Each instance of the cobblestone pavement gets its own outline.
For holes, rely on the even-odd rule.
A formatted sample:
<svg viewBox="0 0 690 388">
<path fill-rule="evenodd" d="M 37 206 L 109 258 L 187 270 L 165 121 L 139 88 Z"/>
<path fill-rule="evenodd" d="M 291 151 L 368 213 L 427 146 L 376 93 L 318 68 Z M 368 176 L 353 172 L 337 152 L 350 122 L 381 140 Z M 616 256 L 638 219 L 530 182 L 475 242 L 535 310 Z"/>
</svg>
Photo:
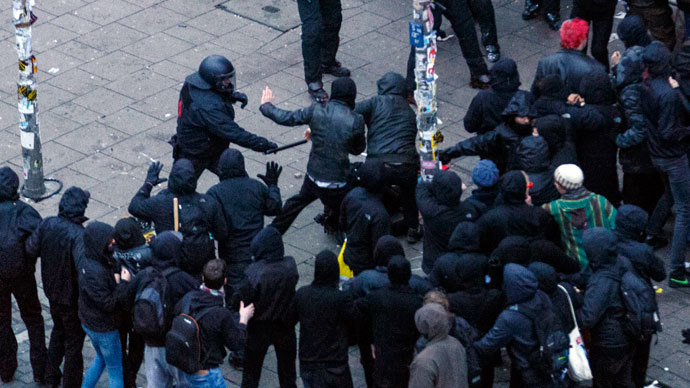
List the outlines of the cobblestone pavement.
<svg viewBox="0 0 690 388">
<path fill-rule="evenodd" d="M 304 128 L 283 128 L 262 117 L 258 111 L 261 87 L 271 85 L 279 107 L 293 109 L 310 104 L 303 80 L 300 37 L 297 14 L 295 0 L 37 0 L 34 43 L 39 69 L 38 99 L 46 176 L 61 179 L 66 187 L 78 185 L 92 192 L 87 217 L 111 223 L 127 214 L 127 204 L 145 178 L 146 168 L 152 158 L 163 161 L 167 173 L 172 162 L 171 149 L 166 142 L 174 132 L 178 93 L 184 77 L 195 70 L 203 57 L 217 52 L 231 58 L 238 72 L 239 90 L 249 95 L 250 103 L 245 110 L 237 109 L 237 122 L 246 129 L 283 145 L 300 139 Z M 343 23 L 338 60 L 351 69 L 361 99 L 376 94 L 375 81 L 387 71 L 405 72 L 408 49 L 407 24 L 411 17 L 410 0 L 343 0 Z M 664 283 L 659 297 L 665 329 L 653 346 L 649 376 L 673 387 L 690 386 L 690 348 L 682 343 L 681 329 L 688 325 L 688 291 L 669 290 Z M 520 19 L 521 0 L 494 0 L 502 55 L 517 60 L 524 88 L 530 85 L 540 56 L 558 50 L 559 36 L 540 20 L 527 22 Z M 467 86 L 469 75 L 455 38 L 441 43 L 437 60 L 439 112 L 446 146 L 468 137 L 461 121 L 475 92 Z M 0 6 L 5 22 L 0 27 L 0 161 L 22 174 L 15 90 L 17 74 L 13 29 L 9 21 L 11 2 L 5 1 Z M 285 236 L 287 254 L 296 257 L 300 275 L 300 286 L 311 282 L 314 254 L 325 248 L 338 249 L 313 221 L 321 206 L 313 205 L 303 212 Z M 309 151 L 305 146 L 280 153 L 273 158 L 285 167 L 279 185 L 284 199 L 298 191 Z M 32 386 L 27 334 L 15 306 L 13 327 L 19 340 L 20 365 L 14 382 L 0 386 L 15 388 Z M 273 353 L 268 354 L 261 387 L 277 387 L 276 361 Z M 248 172 L 253 176 L 263 171 L 267 156 L 244 150 Z M 56 213 L 59 196 L 34 205 L 45 217 Z M 456 162 L 453 168 L 469 183 L 468 172 L 477 159 L 467 158 Z M 357 388 L 365 384 L 355 349 L 350 359 Z M 421 244 L 411 246 L 404 244 L 415 269 L 419 272 Z M 225 364 L 223 371 L 229 386 L 238 386 L 242 375 Z M 205 172 L 198 186 L 203 191 L 216 182 L 215 176 Z M 52 325 L 49 319 L 47 301 L 43 298 L 47 335 Z M 507 386 L 507 372 L 500 371 L 497 386 Z M 88 343 L 84 350 L 87 366 L 94 353 Z M 282 6 L 280 21 L 269 14 Z M 567 18 L 570 1 L 564 1 L 562 14 Z M 614 36 L 610 48 L 621 47 Z M 100 386 L 108 385 L 102 378 Z"/>
</svg>

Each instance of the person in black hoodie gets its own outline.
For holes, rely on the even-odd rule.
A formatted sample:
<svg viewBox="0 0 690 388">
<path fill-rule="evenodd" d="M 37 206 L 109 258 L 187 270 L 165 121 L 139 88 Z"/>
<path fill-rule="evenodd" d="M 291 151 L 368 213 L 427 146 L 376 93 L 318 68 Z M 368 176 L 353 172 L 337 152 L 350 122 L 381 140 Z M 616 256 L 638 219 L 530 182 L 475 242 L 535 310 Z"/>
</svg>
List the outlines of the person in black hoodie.
<svg viewBox="0 0 690 388">
<path fill-rule="evenodd" d="M 579 273 L 580 269 L 580 264 L 578 260 L 574 260 L 569 257 L 562 248 L 553 242 L 548 240 L 541 239 L 530 242 L 529 246 L 530 252 L 530 258 L 531 262 L 541 262 L 549 265 L 555 269 L 558 273 L 568 275 Z"/>
<path fill-rule="evenodd" d="M 532 93 L 518 90 L 514 95 L 502 113 L 503 122 L 491 131 L 476 136 L 459 142 L 455 146 L 439 151 L 439 158 L 444 164 L 448 164 L 452 159 L 462 156 L 477 155 L 484 159 L 489 159 L 495 162 L 501 173 L 516 168 L 515 150 L 521 139 L 532 134 L 529 115 L 530 106 L 533 101 Z"/>
<path fill-rule="evenodd" d="M 226 262 L 228 272 L 226 276 L 228 281 L 224 288 L 227 302 L 231 298 L 235 288 L 243 278 L 245 269 L 251 262 L 250 244 L 252 240 L 264 227 L 264 216 L 275 216 L 279 214 L 282 206 L 280 190 L 277 183 L 283 168 L 274 162 L 267 163 L 265 175 L 257 175 L 264 183 L 249 177 L 245 169 L 244 157 L 238 150 L 228 149 L 223 152 L 218 163 L 218 171 L 221 181 L 208 190 L 207 195 L 215 199 L 219 204 L 228 229 L 228 237 L 224 240 L 219 240 L 219 257 Z"/>
<path fill-rule="evenodd" d="M 424 221 L 424 237 L 422 270 L 428 274 L 432 269 L 435 261 L 441 253 L 448 251 L 448 242 L 453 230 L 457 224 L 463 221 L 473 221 L 478 217 L 478 213 L 474 207 L 460 201 L 463 189 L 463 184 L 459 176 L 454 172 L 447 170 L 438 172 L 434 177 L 431 183 L 421 181 L 417 186 L 417 204 Z"/>
<path fill-rule="evenodd" d="M 189 292 L 178 302 L 175 308 L 176 314 L 184 313 L 194 317 L 198 317 L 199 335 L 201 344 L 200 363 L 202 369 L 194 374 L 181 373 L 181 380 L 186 380 L 187 385 L 182 386 L 224 388 L 225 382 L 220 367 L 226 355 L 225 348 L 237 351 L 243 348 L 247 340 L 247 324 L 254 314 L 255 310 L 253 304 L 246 305 L 240 300 L 239 319 L 228 309 L 224 307 L 224 298 L 222 288 L 225 283 L 226 263 L 218 258 L 205 263 L 202 276 L 203 284 L 197 289 Z"/>
<path fill-rule="evenodd" d="M 346 195 L 341 204 L 340 217 L 341 229 L 346 232 L 347 240 L 344 256 L 344 261 L 356 275 L 367 269 L 372 269 L 376 266 L 373 259 L 373 255 L 376 244 L 382 236 L 390 234 L 391 226 L 390 218 L 380 196 L 382 163 L 376 159 L 367 161 L 358 169 L 357 178 L 359 186 L 353 189 Z"/>
<path fill-rule="evenodd" d="M 33 233 L 26 243 L 26 252 L 31 258 L 41 257 L 41 277 L 44 291 L 48 299 L 53 326 L 48 349 L 45 373 L 45 382 L 51 386 L 57 386 L 61 383 L 64 388 L 77 388 L 81 386 L 83 370 L 83 362 L 82 351 L 85 335 L 78 316 L 78 278 L 74 259 L 84 232 L 83 223 L 88 219 L 84 216 L 91 194 L 78 187 L 69 187 L 62 196 L 57 216 L 46 218 Z M 64 372 L 59 371 L 64 356 Z"/>
<path fill-rule="evenodd" d="M 535 119 L 533 123 L 533 135 L 541 136 L 546 142 L 548 146 L 549 158 L 549 168 L 552 172 L 559 166 L 563 164 L 577 164 L 577 153 L 574 142 L 571 138 L 570 129 L 570 125 L 567 119 L 558 115 L 550 114 Z"/>
<path fill-rule="evenodd" d="M 296 387 L 296 373 L 295 364 L 296 342 L 294 327 L 296 322 L 295 305 L 295 289 L 299 276 L 294 258 L 284 255 L 284 247 L 281 234 L 275 227 L 269 225 L 256 235 L 251 244 L 250 248 L 254 262 L 246 268 L 245 277 L 233 295 L 232 302 L 233 309 L 238 307 L 241 301 L 255 305 L 255 315 L 248 327 L 248 334 L 242 381 L 242 388 L 257 388 L 259 384 L 264 359 L 269 346 L 274 345 L 278 366 L 278 376 L 281 388 Z"/>
<path fill-rule="evenodd" d="M 358 300 L 356 305 L 364 323 L 369 323 L 373 334 L 374 373 L 373 378 L 375 387 L 402 387 L 407 386 L 409 379 L 409 366 L 413 358 L 415 344 L 419 335 L 414 322 L 414 315 L 417 309 L 422 306 L 422 297 L 416 294 L 408 285 L 411 273 L 411 268 L 408 260 L 399 256 L 394 256 L 388 264 L 388 276 L 391 286 L 373 291 L 364 298 Z"/>
<path fill-rule="evenodd" d="M 408 229 L 408 241 L 415 243 L 420 239 L 418 215 L 415 199 L 415 191 L 419 165 L 419 161 L 415 143 L 417 134 L 416 116 L 406 100 L 407 92 L 404 77 L 397 73 L 389 72 L 377 81 L 378 95 L 357 103 L 354 111 L 362 115 L 367 126 L 367 160 L 377 159 L 383 162 L 381 176 L 382 182 L 386 185 L 397 185 L 400 189 L 400 200 L 406 225 Z"/>
<path fill-rule="evenodd" d="M 502 113 L 508 105 L 513 96 L 518 90 L 521 83 L 516 63 L 512 59 L 504 58 L 495 63 L 490 70 L 490 88 L 485 90 L 480 90 L 473 98 L 463 120 L 465 130 L 470 133 L 482 134 L 491 131 L 499 125 L 502 121 Z"/>
<path fill-rule="evenodd" d="M 338 78 L 332 85 L 330 100 L 326 104 L 315 103 L 306 108 L 293 111 L 282 110 L 273 105 L 274 97 L 270 88 L 264 89 L 260 108 L 261 114 L 280 125 L 288 126 L 309 125 L 305 133 L 305 139 L 313 141 L 307 166 L 307 170 L 300 192 L 286 201 L 280 215 L 271 223 L 281 234 L 285 233 L 295 219 L 303 209 L 318 198 L 332 214 L 326 214 L 325 227 L 328 232 L 338 230 L 340 204 L 347 192 L 347 179 L 350 167 L 349 154 L 358 155 L 366 149 L 366 143 L 363 117 L 358 113 L 354 112 L 357 89 L 354 81 L 349 78 Z"/>
<path fill-rule="evenodd" d="M 149 169 L 145 183 L 131 200 L 128 210 L 133 216 L 145 221 L 153 221 L 157 234 L 167 230 L 177 230 L 178 228 L 174 223 L 174 198 L 178 198 L 178 206 L 181 210 L 184 207 L 189 209 L 189 213 L 195 219 L 187 220 L 189 224 L 205 225 L 214 240 L 223 241 L 227 239 L 227 226 L 219 205 L 212 197 L 196 192 L 197 179 L 194 173 L 192 162 L 186 159 L 178 159 L 173 166 L 169 176 L 168 187 L 151 198 L 150 194 L 154 186 L 163 182 L 158 176 L 162 167 L 159 162 L 152 163 Z M 194 275 L 199 275 L 205 262 L 214 257 L 208 252 L 196 252 L 190 250 L 185 255 L 185 262 L 181 264 L 182 269 Z M 182 219 L 179 222 L 179 229 L 184 235 L 187 228 Z M 208 253 L 208 257 L 204 256 Z"/>
<path fill-rule="evenodd" d="M 620 290 L 621 279 L 626 270 L 624 265 L 617 257 L 617 239 L 614 232 L 599 227 L 585 230 L 583 237 L 583 245 L 589 261 L 589 266 L 593 273 L 589 279 L 585 295 L 581 314 L 582 320 L 582 328 L 591 331 L 591 342 L 589 352 L 590 364 L 594 379 L 594 385 L 598 387 L 632 387 L 632 361 L 633 345 L 627 337 L 622 326 L 622 321 L 626 312 Z"/>
<path fill-rule="evenodd" d="M 11 296 L 14 295 L 23 321 L 27 328 L 30 344 L 30 360 L 35 381 L 41 383 L 45 380 L 44 372 L 46 361 L 46 354 L 44 325 L 35 278 L 35 259 L 26 254 L 25 247 L 26 241 L 41 223 L 41 217 L 35 209 L 18 198 L 19 178 L 10 167 L 1 167 L 0 172 L 0 233 L 3 237 L 0 244 L 0 379 L 4 382 L 12 382 L 17 366 L 17 343 L 12 328 L 12 303 Z"/>
<path fill-rule="evenodd" d="M 475 223 L 469 222 L 461 222 L 455 228 L 448 242 L 448 252 L 441 255 L 435 262 L 428 279 L 433 286 L 437 288 L 441 288 L 447 293 L 451 293 L 457 291 L 461 285 L 460 277 L 465 275 L 456 270 L 458 262 L 463 259 L 477 262 L 479 267 L 485 269 L 487 262 L 487 257 L 479 252 L 479 231 Z"/>
<path fill-rule="evenodd" d="M 111 226 L 97 221 L 89 224 L 85 229 L 82 248 L 75 258 L 79 275 L 79 308 L 78 313 L 83 329 L 89 337 L 96 351 L 96 357 L 85 374 L 82 388 L 93 388 L 97 383 L 105 367 L 108 368 L 109 387 L 123 387 L 123 370 L 120 337 L 117 329 L 117 309 L 125 300 L 127 288 L 126 282 L 130 281 L 130 272 L 124 267 L 121 272 L 116 272 L 116 265 L 111 253 L 111 248 L 114 242 L 113 236 L 114 230 Z"/>
<path fill-rule="evenodd" d="M 551 265 L 537 261 L 536 260 L 527 267 L 537 278 L 539 285 L 539 289 L 549 296 L 553 309 L 554 313 L 558 319 L 565 333 L 568 333 L 574 329 L 575 323 L 573 320 L 568 297 L 570 298 L 578 320 L 578 326 L 580 323 L 579 312 L 582 306 L 583 298 L 581 294 L 570 284 L 564 281 L 559 281 L 559 275 Z M 562 290 L 559 286 L 563 287 L 566 290 L 567 294 Z"/>
<path fill-rule="evenodd" d="M 529 179 L 532 184 L 529 191 L 533 206 L 540 206 L 545 203 L 558 199 L 560 195 L 553 184 L 553 171 L 550 166 L 549 151 L 548 145 L 544 138 L 540 136 L 532 136 L 523 138 L 516 150 L 518 168 L 528 174 Z"/>
<path fill-rule="evenodd" d="M 348 340 L 352 330 L 354 315 L 354 305 L 350 293 L 338 290 L 339 276 L 339 268 L 337 256 L 332 252 L 325 250 L 316 255 L 314 267 L 314 279 L 311 284 L 300 288 L 296 294 L 296 302 L 297 314 L 300 325 L 299 348 L 300 374 L 305 388 L 351 388 L 353 384 L 348 363 Z"/>
<path fill-rule="evenodd" d="M 536 98 L 530 109 L 530 116 L 536 118 L 551 115 L 563 116 L 567 111 L 567 105 L 566 100 L 567 98 L 565 82 L 556 74 L 549 74 L 535 83 L 532 92 L 535 98 Z"/>
</svg>

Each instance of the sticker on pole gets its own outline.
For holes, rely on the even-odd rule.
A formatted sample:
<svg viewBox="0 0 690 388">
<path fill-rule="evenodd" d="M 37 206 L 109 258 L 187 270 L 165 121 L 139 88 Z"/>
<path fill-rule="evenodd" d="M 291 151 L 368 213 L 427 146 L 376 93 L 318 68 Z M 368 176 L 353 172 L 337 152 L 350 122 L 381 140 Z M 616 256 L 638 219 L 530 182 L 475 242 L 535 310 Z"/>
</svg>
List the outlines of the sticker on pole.
<svg viewBox="0 0 690 388">
<path fill-rule="evenodd" d="M 415 21 L 409 21 L 409 35 L 410 45 L 417 48 L 424 48 L 424 41 L 423 28 L 422 24 Z"/>
<path fill-rule="evenodd" d="M 34 143 L 35 135 L 33 132 L 21 131 L 20 132 L 21 144 L 23 148 L 30 150 L 34 150 Z"/>
</svg>

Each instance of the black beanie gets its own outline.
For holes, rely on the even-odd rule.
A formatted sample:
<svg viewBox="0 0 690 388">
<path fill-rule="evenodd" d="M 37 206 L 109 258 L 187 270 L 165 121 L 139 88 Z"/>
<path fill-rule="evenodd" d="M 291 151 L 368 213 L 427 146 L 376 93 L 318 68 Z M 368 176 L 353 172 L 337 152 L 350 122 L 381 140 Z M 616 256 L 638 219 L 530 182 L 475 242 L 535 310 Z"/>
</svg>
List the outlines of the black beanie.
<svg viewBox="0 0 690 388">
<path fill-rule="evenodd" d="M 388 278 L 391 285 L 408 285 L 411 275 L 411 266 L 409 261 L 405 258 L 401 256 L 393 256 L 390 260 L 388 264 Z"/>
<path fill-rule="evenodd" d="M 342 77 L 335 80 L 332 84 L 330 99 L 334 100 L 338 100 L 343 102 L 348 105 L 351 109 L 355 109 L 355 102 L 357 91 L 356 84 L 351 78 L 347 77 Z"/>
<path fill-rule="evenodd" d="M 339 265 L 337 256 L 329 250 L 324 250 L 316 255 L 315 260 L 314 279 L 312 283 L 314 285 L 320 285 L 337 286 L 339 282 Z"/>
</svg>

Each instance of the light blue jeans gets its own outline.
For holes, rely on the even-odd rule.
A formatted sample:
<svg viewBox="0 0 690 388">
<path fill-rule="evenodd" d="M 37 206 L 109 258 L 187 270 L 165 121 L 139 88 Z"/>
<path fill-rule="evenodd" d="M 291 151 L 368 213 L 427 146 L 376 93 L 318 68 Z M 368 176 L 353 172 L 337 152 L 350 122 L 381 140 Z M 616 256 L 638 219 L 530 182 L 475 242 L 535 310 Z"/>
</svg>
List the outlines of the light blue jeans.
<svg viewBox="0 0 690 388">
<path fill-rule="evenodd" d="M 82 388 L 91 388 L 95 387 L 103 371 L 107 366 L 109 381 L 109 388 L 123 388 L 124 384 L 123 379 L 123 374 L 122 357 L 120 339 L 118 331 L 105 332 L 103 333 L 95 332 L 82 325 L 82 327 L 90 339 L 96 352 L 96 357 L 86 372 L 82 384 Z"/>
<path fill-rule="evenodd" d="M 226 388 L 225 381 L 219 367 L 209 369 L 209 373 L 206 375 L 201 375 L 181 373 L 181 380 L 186 380 L 183 382 L 181 381 L 181 386 L 185 387 L 194 388 Z"/>
<path fill-rule="evenodd" d="M 156 388 L 171 388 L 179 385 L 178 383 L 180 371 L 176 368 L 167 364 L 166 357 L 165 347 L 155 347 L 147 345 L 145 347 L 145 368 L 147 384 L 147 387 Z"/>
</svg>

